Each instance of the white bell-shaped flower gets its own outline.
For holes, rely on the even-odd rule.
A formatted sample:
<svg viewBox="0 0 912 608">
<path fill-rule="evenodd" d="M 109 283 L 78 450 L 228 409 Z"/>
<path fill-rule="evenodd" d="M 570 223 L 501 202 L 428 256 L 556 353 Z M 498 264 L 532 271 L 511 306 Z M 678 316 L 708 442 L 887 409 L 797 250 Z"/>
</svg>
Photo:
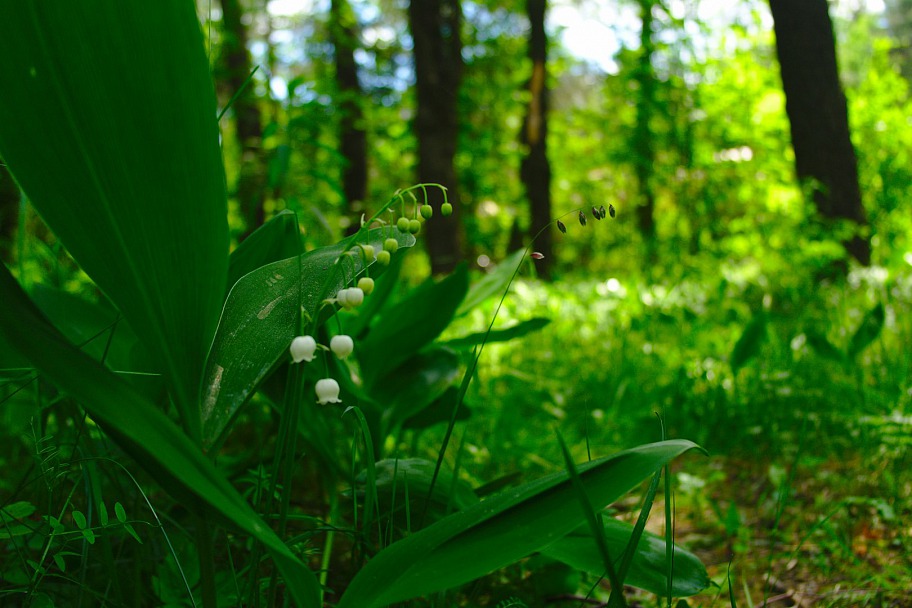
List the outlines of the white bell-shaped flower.
<svg viewBox="0 0 912 608">
<path fill-rule="evenodd" d="M 290 348 L 290 352 L 294 362 L 299 364 L 302 360 L 309 362 L 313 360 L 317 345 L 315 339 L 310 336 L 298 336 L 293 339 Z"/>
<path fill-rule="evenodd" d="M 333 336 L 330 342 L 330 348 L 335 355 L 340 359 L 344 359 L 350 355 L 353 351 L 354 345 L 353 340 L 349 335 L 339 335 Z"/>
<path fill-rule="evenodd" d="M 315 386 L 315 390 L 318 404 L 323 405 L 330 403 L 342 403 L 339 398 L 340 388 L 338 383 L 335 379 L 329 378 L 323 378 L 325 379 L 318 380 Z"/>
</svg>

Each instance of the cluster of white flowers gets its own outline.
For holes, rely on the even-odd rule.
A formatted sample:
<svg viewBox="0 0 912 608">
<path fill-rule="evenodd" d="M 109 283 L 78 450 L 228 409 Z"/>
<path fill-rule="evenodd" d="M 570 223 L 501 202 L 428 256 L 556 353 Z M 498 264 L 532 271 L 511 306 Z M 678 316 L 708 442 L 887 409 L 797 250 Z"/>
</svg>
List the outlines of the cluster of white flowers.
<svg viewBox="0 0 912 608">
<path fill-rule="evenodd" d="M 347 310 L 358 306 L 363 303 L 365 294 L 373 290 L 373 280 L 364 276 L 359 282 L 360 286 L 341 289 L 336 295 L 335 302 Z M 309 335 L 296 336 L 291 343 L 289 351 L 294 363 L 309 362 L 314 359 L 318 348 L 326 350 L 325 346 L 319 345 L 314 337 Z M 315 389 L 318 404 L 339 403 L 340 386 L 334 378 L 324 378 L 316 382 Z M 350 336 L 343 334 L 332 336 L 328 349 L 340 359 L 344 360 L 354 352 L 354 341 Z"/>
</svg>

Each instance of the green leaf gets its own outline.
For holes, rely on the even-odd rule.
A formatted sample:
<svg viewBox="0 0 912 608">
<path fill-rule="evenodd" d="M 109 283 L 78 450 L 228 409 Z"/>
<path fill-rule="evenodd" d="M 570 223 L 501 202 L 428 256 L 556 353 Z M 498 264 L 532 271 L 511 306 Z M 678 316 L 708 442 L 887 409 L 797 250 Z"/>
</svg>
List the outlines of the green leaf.
<svg viewBox="0 0 912 608">
<path fill-rule="evenodd" d="M 550 319 L 542 317 L 536 317 L 518 323 L 506 328 L 493 330 L 489 333 L 485 332 L 478 332 L 466 336 L 445 341 L 441 343 L 449 347 L 458 349 L 465 348 L 470 348 L 484 342 L 489 343 L 500 342 L 504 342 L 527 335 L 532 332 L 540 330 L 550 323 Z"/>
<path fill-rule="evenodd" d="M 7 505 L 0 508 L 0 540 L 4 539 L 8 539 L 33 533 L 32 527 L 17 522 L 29 517 L 36 511 L 36 507 L 32 503 L 25 501 L 19 501 Z"/>
<path fill-rule="evenodd" d="M 430 403 L 420 411 L 405 420 L 403 427 L 409 429 L 423 429 L 438 423 L 450 421 L 459 395 L 459 390 L 457 386 L 450 386 L 441 396 Z M 456 420 L 465 420 L 470 417 L 471 411 L 462 400 L 456 413 Z"/>
<path fill-rule="evenodd" d="M 119 502 L 115 502 L 115 516 L 119 522 L 124 523 L 128 520 L 123 505 Z"/>
<path fill-rule="evenodd" d="M 215 329 L 224 292 L 228 252 L 227 207 L 213 87 L 194 3 L 181 0 L 142 2 L 49 0 L 4 3 L 0 16 L 0 80 L 10 84 L 0 96 L 0 154 L 38 212 L 83 269 L 122 312 L 169 381 L 174 399 L 191 437 L 199 437 L 198 391 L 206 354 Z"/>
<path fill-rule="evenodd" d="M 383 407 L 384 426 L 388 431 L 420 412 L 440 396 L 461 376 L 458 357 L 450 348 L 430 348 L 415 355 L 384 377 L 375 382 L 370 393 L 371 399 Z"/>
<path fill-rule="evenodd" d="M 104 361 L 109 368 L 116 370 L 127 370 L 132 368 L 131 352 L 137 343 L 136 335 L 124 320 L 118 321 L 119 313 L 108 305 L 88 301 L 79 296 L 51 286 L 40 284 L 34 284 L 29 294 L 36 305 L 61 332 L 75 345 L 95 359 Z"/>
<path fill-rule="evenodd" d="M 456 316 L 461 317 L 477 307 L 491 297 L 503 295 L 519 266 L 524 260 L 525 250 L 517 250 L 509 255 L 478 281 L 473 283 L 467 295 L 457 310 Z"/>
<path fill-rule="evenodd" d="M 359 345 L 359 355 L 365 387 L 369 394 L 374 382 L 398 367 L 422 348 L 431 342 L 449 325 L 457 308 L 468 290 L 468 272 L 465 264 L 461 264 L 452 274 L 437 283 L 427 282 L 415 289 L 401 301 L 383 312 L 380 321 L 374 325 L 368 335 Z"/>
<path fill-rule="evenodd" d="M 665 540 L 646 531 L 639 540 L 630 568 L 624 580 L 625 584 L 644 589 L 662 596 L 666 591 L 666 576 L 667 570 L 666 547 Z M 590 531 L 586 527 L 581 527 L 541 550 L 543 554 L 579 569 L 598 576 L 604 575 L 604 566 Z M 710 582 L 705 568 L 698 557 L 675 545 L 673 591 L 676 596 L 692 596 L 706 588 Z M 604 518 L 603 524 L 610 555 L 618 562 L 634 530 L 633 526 L 612 518 Z"/>
<path fill-rule="evenodd" d="M 283 210 L 244 239 L 230 255 L 226 291 L 245 275 L 267 264 L 297 256 L 303 252 L 296 214 L 288 210 Z"/>
<path fill-rule="evenodd" d="M 66 572 L 66 564 L 63 556 L 58 553 L 53 555 L 53 559 L 58 568 L 62 572 Z"/>
<path fill-rule="evenodd" d="M 584 517 L 566 473 L 558 473 L 506 491 L 443 519 L 429 527 L 391 545 L 373 557 L 352 581 L 337 608 L 362 607 L 384 605 L 462 584 L 550 545 L 576 528 Z M 697 446 L 689 441 L 675 440 L 641 446 L 578 466 L 579 475 L 594 507 L 601 508 L 611 503 L 673 458 Z"/>
<path fill-rule="evenodd" d="M 93 418 L 120 446 L 149 471 L 162 487 L 190 508 L 206 509 L 222 518 L 226 523 L 243 531 L 262 542 L 273 558 L 299 605 L 318 606 L 319 587 L 314 575 L 284 544 L 204 455 L 196 444 L 157 407 L 123 380 L 71 345 L 37 310 L 4 266 L 0 265 L 0 297 L 4 304 L 0 309 L 0 332 L 48 379 L 81 403 Z M 114 511 L 121 522 L 126 518 L 122 506 L 117 503 Z"/>
<path fill-rule="evenodd" d="M 130 523 L 124 523 L 124 528 L 129 535 L 136 540 L 139 544 L 143 544 L 141 539 L 133 527 Z"/>
<path fill-rule="evenodd" d="M 99 502 L 98 505 L 99 514 L 100 522 L 102 527 L 106 527 L 109 523 L 109 515 L 106 507 L 103 502 Z"/>
<path fill-rule="evenodd" d="M 297 257 L 273 262 L 243 276 L 233 287 L 225 304 L 218 330 L 208 359 L 202 399 L 203 441 L 205 446 L 210 447 L 220 442 L 241 407 L 280 361 L 289 358 L 288 349 L 292 340 L 298 333 L 298 308 L 302 307 L 306 318 L 316 318 L 324 299 L 334 297 L 336 293 L 364 270 L 362 256 L 343 256 L 355 242 L 370 243 L 379 252 L 383 241 L 390 233 L 390 229 L 374 229 L 353 236 L 335 245 L 314 250 Z M 407 233 L 400 233 L 393 227 L 393 233 L 402 249 L 414 246 L 415 238 Z M 373 261 L 369 266 L 372 274 L 382 273 L 382 266 Z"/>
<path fill-rule="evenodd" d="M 822 333 L 813 329 L 807 329 L 804 333 L 808 344 L 817 354 L 826 359 L 840 363 L 845 363 L 846 357 L 842 351 L 830 342 L 826 336 Z"/>
<path fill-rule="evenodd" d="M 848 349 L 848 358 L 853 359 L 872 343 L 879 335 L 883 327 L 885 318 L 885 312 L 882 304 L 878 303 L 876 306 L 866 313 L 861 323 L 852 337 Z"/>
<path fill-rule="evenodd" d="M 746 326 L 734 347 L 730 357 L 730 363 L 733 374 L 737 375 L 737 372 L 748 362 L 758 354 L 763 343 L 766 337 L 767 318 L 765 313 L 761 311 L 756 314 Z"/>
<path fill-rule="evenodd" d="M 81 511 L 75 510 L 72 513 L 73 520 L 78 529 L 82 530 L 86 528 L 87 522 L 85 515 Z"/>
<path fill-rule="evenodd" d="M 92 528 L 86 528 L 81 530 L 82 535 L 89 544 L 94 544 L 96 537 Z"/>
</svg>

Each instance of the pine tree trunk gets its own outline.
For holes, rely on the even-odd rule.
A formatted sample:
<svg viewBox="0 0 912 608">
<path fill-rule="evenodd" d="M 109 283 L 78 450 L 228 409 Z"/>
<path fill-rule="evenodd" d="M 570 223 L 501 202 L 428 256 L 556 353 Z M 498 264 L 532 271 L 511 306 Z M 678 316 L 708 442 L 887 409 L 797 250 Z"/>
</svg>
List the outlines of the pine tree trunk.
<svg viewBox="0 0 912 608">
<path fill-rule="evenodd" d="M 798 180 L 813 187 L 813 200 L 821 216 L 832 220 L 847 219 L 861 226 L 867 224 L 859 187 L 856 156 L 850 137 L 846 99 L 839 81 L 833 31 L 826 0 L 770 0 L 775 29 L 777 50 L 791 131 Z M 857 235 L 844 244 L 848 252 L 864 265 L 870 262 L 870 245 L 867 239 Z"/>
<path fill-rule="evenodd" d="M 247 46 L 247 32 L 242 20 L 243 10 L 239 0 L 222 0 L 223 33 L 221 79 L 225 98 L 231 99 L 238 91 L 242 91 L 233 102 L 230 111 L 234 118 L 237 140 L 241 150 L 240 170 L 236 190 L 239 208 L 246 225 L 247 235 L 264 222 L 264 204 L 266 189 L 266 172 L 262 147 L 262 123 L 261 112 L 254 93 L 252 83 L 245 84 L 252 71 L 252 62 Z"/>
<path fill-rule="evenodd" d="M 340 112 L 339 137 L 340 152 L 346 163 L 342 172 L 342 189 L 345 196 L 346 211 L 351 221 L 347 234 L 353 234 L 360 226 L 359 220 L 367 193 L 367 141 L 361 102 L 363 92 L 359 81 L 355 53 L 358 42 L 356 17 L 347 0 L 332 0 L 331 7 L 330 34 L 334 49 L 335 77 L 338 96 L 336 106 Z"/>
<path fill-rule="evenodd" d="M 551 172 L 547 151 L 549 93 L 547 87 L 547 39 L 545 29 L 546 0 L 527 0 L 526 8 L 530 23 L 529 54 L 533 69 L 528 85 L 530 97 L 520 139 L 527 147 L 527 153 L 521 163 L 521 178 L 530 207 L 530 220 L 529 233 L 531 238 L 544 228 L 534 244 L 534 249 L 545 256 L 537 262 L 536 268 L 541 278 L 550 279 L 553 262 L 553 231 L 551 225 Z"/>
<path fill-rule="evenodd" d="M 411 0 L 409 4 L 409 24 L 412 37 L 416 79 L 417 112 L 415 126 L 418 142 L 418 177 L 421 182 L 440 183 L 448 188 L 448 197 L 453 206 L 453 214 L 444 219 L 439 212 L 442 195 L 437 189 L 429 189 L 430 201 L 436 212 L 433 218 L 426 222 L 426 242 L 433 273 L 450 272 L 463 257 L 463 242 L 460 218 L 461 213 L 454 162 L 459 132 L 458 99 L 463 70 L 461 34 L 462 14 L 459 0 Z"/>
</svg>

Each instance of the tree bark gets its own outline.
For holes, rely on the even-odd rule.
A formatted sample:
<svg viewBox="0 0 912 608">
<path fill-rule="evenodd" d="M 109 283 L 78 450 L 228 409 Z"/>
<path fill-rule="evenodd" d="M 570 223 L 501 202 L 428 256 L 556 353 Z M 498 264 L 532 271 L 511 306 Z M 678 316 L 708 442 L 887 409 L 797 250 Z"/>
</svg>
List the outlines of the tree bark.
<svg viewBox="0 0 912 608">
<path fill-rule="evenodd" d="M 442 195 L 437 189 L 428 189 L 429 202 L 435 209 L 435 216 L 426 222 L 426 242 L 433 273 L 451 272 L 463 257 L 464 238 L 461 233 L 461 214 L 454 161 L 459 134 L 458 99 L 463 69 L 461 34 L 462 14 L 459 0 L 411 0 L 409 4 L 409 25 L 412 36 L 416 78 L 417 111 L 415 125 L 418 142 L 418 177 L 420 182 L 441 184 L 448 188 L 448 198 L 453 206 L 453 214 L 445 219 L 439 212 Z"/>
<path fill-rule="evenodd" d="M 346 211 L 351 221 L 347 234 L 355 233 L 360 227 L 359 220 L 367 193 L 367 137 L 363 124 L 364 118 L 361 103 L 363 92 L 359 80 L 355 52 L 358 43 L 357 20 L 347 0 L 331 0 L 330 34 L 334 50 L 335 78 L 338 96 L 336 106 L 341 115 L 339 126 L 339 140 L 340 152 L 346 163 L 342 171 L 342 188 L 345 198 Z"/>
<path fill-rule="evenodd" d="M 13 240 L 16 230 L 20 200 L 20 194 L 17 186 L 2 159 L 0 159 L 0 260 L 8 264 L 12 263 Z"/>
<path fill-rule="evenodd" d="M 813 189 L 813 199 L 820 216 L 833 220 L 848 219 L 860 226 L 867 224 L 859 187 L 856 156 L 850 137 L 846 99 L 839 80 L 833 31 L 826 0 L 769 0 L 773 16 L 777 50 L 791 131 L 797 177 L 804 184 L 810 184 Z M 844 244 L 848 253 L 864 264 L 870 263 L 870 242 L 857 234 Z"/>
<path fill-rule="evenodd" d="M 533 237 L 542 230 L 534 245 L 535 249 L 545 256 L 535 264 L 540 277 L 550 280 L 553 263 L 553 230 L 551 226 L 551 172 L 547 151 L 549 93 L 547 86 L 547 40 L 545 28 L 546 0 L 527 0 L 526 9 L 531 27 L 529 40 L 528 55 L 532 62 L 532 74 L 528 84 L 530 96 L 521 134 L 521 142 L 527 146 L 527 152 L 521 163 L 520 175 L 530 207 L 529 236 Z"/>
<path fill-rule="evenodd" d="M 655 47 L 652 38 L 652 32 L 654 19 L 652 14 L 653 0 L 639 0 L 641 16 L 640 56 L 634 77 L 638 85 L 638 96 L 636 102 L 636 121 L 634 129 L 634 166 L 639 189 L 639 199 L 636 209 L 638 228 L 651 250 L 656 231 L 654 214 L 655 210 L 655 197 L 653 183 L 653 167 L 655 159 L 653 136 L 650 125 L 656 105 L 656 79 L 652 63 Z"/>
<path fill-rule="evenodd" d="M 242 21 L 243 11 L 239 0 L 222 0 L 223 23 L 222 66 L 222 86 L 225 98 L 230 99 L 240 90 L 230 109 L 234 117 L 236 135 L 241 151 L 240 169 L 236 187 L 236 191 L 240 212 L 245 221 L 247 235 L 263 223 L 267 176 L 262 147 L 262 115 L 251 83 L 246 82 L 252 71 L 252 61 L 247 46 L 248 39 L 246 27 Z"/>
</svg>

